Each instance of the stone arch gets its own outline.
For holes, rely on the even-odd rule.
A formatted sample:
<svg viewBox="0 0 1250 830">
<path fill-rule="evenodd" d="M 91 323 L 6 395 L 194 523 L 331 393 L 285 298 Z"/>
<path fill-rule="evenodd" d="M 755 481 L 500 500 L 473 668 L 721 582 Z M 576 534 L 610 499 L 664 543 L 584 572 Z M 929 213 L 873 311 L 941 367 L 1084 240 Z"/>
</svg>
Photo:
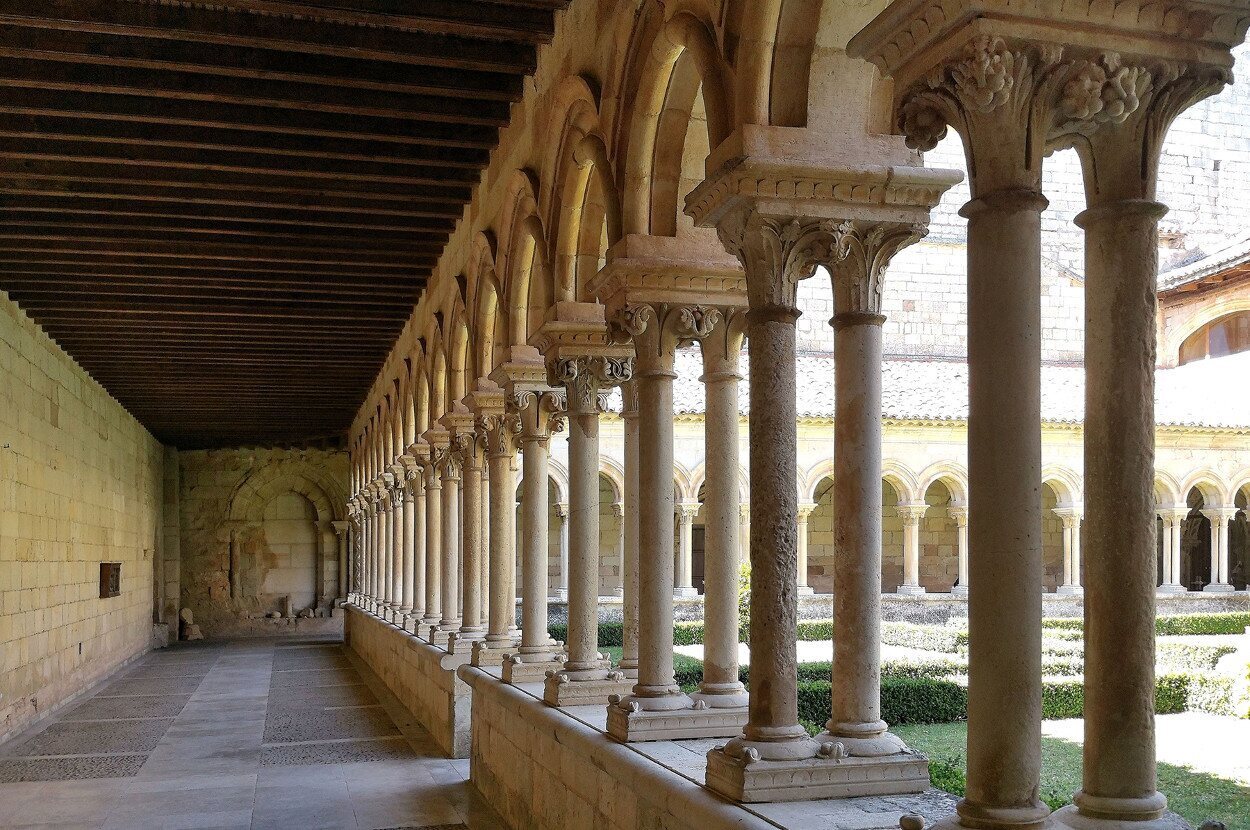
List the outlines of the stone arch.
<svg viewBox="0 0 1250 830">
<path fill-rule="evenodd" d="M 1201 494 L 1204 504 L 1204 508 L 1222 507 L 1231 503 L 1228 492 L 1224 485 L 1220 476 L 1214 471 L 1207 469 L 1192 471 L 1184 480 L 1178 492 L 1187 499 L 1191 490 L 1196 490 Z"/>
<path fill-rule="evenodd" d="M 569 486 L 568 471 L 564 464 L 552 456 L 548 463 L 548 474 L 551 481 L 555 486 L 560 502 L 566 502 L 568 498 Z"/>
<path fill-rule="evenodd" d="M 916 476 L 907 466 L 896 460 L 887 460 L 882 463 L 882 479 L 893 487 L 898 496 L 899 503 L 912 503 L 917 502 L 919 490 Z"/>
<path fill-rule="evenodd" d="M 825 479 L 833 480 L 835 469 L 834 459 L 829 458 L 816 462 L 802 478 L 800 486 L 800 499 L 817 502 L 817 490 Z"/>
<path fill-rule="evenodd" d="M 921 520 L 919 531 L 920 554 L 919 563 L 919 582 L 928 592 L 949 593 L 959 578 L 958 547 L 958 525 L 951 513 L 950 508 L 966 504 L 966 490 L 961 489 L 964 485 L 956 471 L 948 468 L 958 466 L 951 464 L 929 475 L 921 475 L 920 500 L 929 506 Z"/>
<path fill-rule="evenodd" d="M 1167 365 L 1176 366 L 1180 361 L 1180 350 L 1185 341 L 1204 326 L 1227 316 L 1250 311 L 1250 296 L 1242 294 L 1225 298 L 1189 318 L 1182 321 L 1174 328 L 1163 332 L 1160 348 Z"/>
<path fill-rule="evenodd" d="M 706 116 L 708 149 L 718 146 L 733 131 L 732 71 L 722 58 L 711 21 L 683 8 L 662 19 L 662 11 L 641 15 L 633 37 L 632 63 L 627 69 L 622 97 L 627 108 L 621 123 L 622 134 L 618 149 L 625 166 L 624 180 L 629 183 L 623 207 L 625 233 L 674 237 L 680 209 L 678 189 L 687 133 L 696 101 L 701 99 Z"/>
<path fill-rule="evenodd" d="M 690 472 L 691 489 L 701 503 L 703 500 L 702 496 L 706 483 L 706 463 L 703 459 Z M 749 479 L 744 469 L 739 465 L 737 472 L 739 502 L 745 504 L 749 497 Z"/>
<path fill-rule="evenodd" d="M 613 491 L 614 503 L 623 503 L 625 475 L 623 465 L 614 459 L 606 456 L 600 456 L 599 473 L 605 477 L 610 483 Z"/>
<path fill-rule="evenodd" d="M 493 369 L 497 351 L 505 344 L 507 326 L 507 306 L 501 303 L 501 291 L 495 267 L 495 239 L 489 232 L 481 232 L 474 237 L 467 272 L 467 278 L 473 292 L 473 312 L 472 317 L 476 334 L 471 364 L 471 371 L 475 378 L 487 377 Z"/>
<path fill-rule="evenodd" d="M 1165 471 L 1155 470 L 1154 485 L 1156 505 L 1160 507 L 1182 506 L 1184 496 L 1179 483 L 1173 475 Z"/>
<path fill-rule="evenodd" d="M 673 472 L 675 495 L 679 501 L 694 501 L 697 497 L 697 490 L 693 489 L 691 471 L 680 462 L 675 460 Z"/>
<path fill-rule="evenodd" d="M 448 402 L 447 393 L 447 363 L 443 343 L 442 333 L 435 322 L 431 327 L 430 335 L 427 340 L 428 348 L 425 369 L 429 399 L 429 423 L 431 429 L 447 411 Z"/>
<path fill-rule="evenodd" d="M 501 247 L 496 265 L 497 273 L 502 276 L 501 291 L 505 301 L 505 317 L 509 326 L 507 340 L 509 346 L 526 346 L 529 338 L 542 323 L 543 316 L 553 300 L 554 292 L 547 275 L 548 254 L 546 233 L 538 211 L 536 176 L 529 170 L 517 170 L 509 184 L 500 221 Z"/>
<path fill-rule="evenodd" d="M 1057 498 L 1059 507 L 1080 507 L 1083 502 L 1083 497 L 1080 476 L 1072 470 L 1063 466 L 1047 465 L 1042 472 L 1042 483 L 1051 487 Z"/>
<path fill-rule="evenodd" d="M 968 498 L 968 475 L 966 469 L 960 463 L 949 461 L 940 461 L 927 467 L 918 477 L 920 483 L 917 488 L 917 493 L 925 494 L 934 483 L 942 483 L 948 491 L 953 505 L 966 505 Z"/>
</svg>

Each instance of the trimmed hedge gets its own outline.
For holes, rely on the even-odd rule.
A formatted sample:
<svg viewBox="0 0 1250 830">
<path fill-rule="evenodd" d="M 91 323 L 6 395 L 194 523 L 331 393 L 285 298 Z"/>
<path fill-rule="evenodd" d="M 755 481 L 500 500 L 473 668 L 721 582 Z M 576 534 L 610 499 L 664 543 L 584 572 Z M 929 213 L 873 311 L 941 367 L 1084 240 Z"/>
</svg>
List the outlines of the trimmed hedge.
<svg viewBox="0 0 1250 830">
<path fill-rule="evenodd" d="M 968 634 L 966 630 L 949 626 L 921 625 L 903 622 L 887 622 L 881 623 L 882 642 L 886 644 L 954 654 L 966 649 L 968 644 Z"/>
<path fill-rule="evenodd" d="M 1219 659 L 1226 655 L 1237 651 L 1237 647 L 1232 645 L 1196 645 L 1185 643 L 1164 642 L 1156 644 L 1156 660 L 1159 665 L 1183 672 L 1203 672 L 1214 669 Z"/>
<path fill-rule="evenodd" d="M 883 678 L 881 686 L 881 700 L 882 718 L 892 724 L 937 723 L 966 719 L 967 705 L 967 691 L 964 686 L 951 681 L 903 678 Z M 829 719 L 831 708 L 831 684 L 829 680 L 801 681 L 798 685 L 798 699 L 799 717 L 801 721 L 823 724 Z"/>
<path fill-rule="evenodd" d="M 1242 634 L 1246 627 L 1250 626 L 1250 612 L 1222 612 L 1179 615 L 1167 615 L 1156 617 L 1155 628 L 1157 635 L 1211 635 Z M 1079 618 L 1045 618 L 1042 625 L 1053 632 L 1064 630 L 1084 632 L 1084 620 Z"/>
<path fill-rule="evenodd" d="M 1188 675 L 1187 696 L 1187 709 L 1207 712 L 1213 714 L 1237 717 L 1239 714 L 1233 698 L 1235 687 L 1234 679 L 1230 677 L 1203 675 Z"/>
</svg>

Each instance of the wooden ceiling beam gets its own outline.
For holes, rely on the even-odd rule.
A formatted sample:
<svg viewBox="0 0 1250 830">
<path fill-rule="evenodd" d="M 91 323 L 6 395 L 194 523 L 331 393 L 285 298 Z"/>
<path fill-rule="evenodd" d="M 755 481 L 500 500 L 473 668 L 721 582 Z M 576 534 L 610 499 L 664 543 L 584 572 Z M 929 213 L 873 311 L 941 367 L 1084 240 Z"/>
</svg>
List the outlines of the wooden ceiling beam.
<svg viewBox="0 0 1250 830">
<path fill-rule="evenodd" d="M 414 143 L 391 140 L 360 140 L 344 137 L 329 139 L 324 137 L 230 128 L 188 127 L 180 125 L 81 118 L 74 114 L 42 115 L 8 112 L 0 122 L 0 135 L 39 141 L 47 138 L 128 146 L 157 146 L 203 151 L 225 152 L 309 159 L 333 159 L 362 162 L 384 162 L 392 164 L 430 164 L 481 169 L 489 163 L 489 150 L 483 148 Z"/>
<path fill-rule="evenodd" d="M 133 249 L 148 247 L 166 253 L 203 246 L 214 250 L 312 253 L 329 257 L 363 255 L 406 264 L 415 259 L 424 262 L 440 253 L 446 238 L 443 234 L 416 234 L 404 239 L 368 239 L 356 234 L 323 235 L 315 236 L 290 233 L 234 232 L 132 228 L 117 226 L 90 228 L 27 223 L 22 225 L 0 225 L 0 249 L 7 245 L 17 247 L 26 244 L 57 243 L 94 250 L 97 243 L 120 245 Z"/>
<path fill-rule="evenodd" d="M 0 215 L 33 219 L 49 216 L 71 222 L 85 217 L 95 223 L 139 222 L 174 227 L 246 227 L 257 225 L 272 229 L 307 229 L 310 233 L 321 229 L 350 230 L 402 234 L 438 231 L 446 234 L 454 230 L 455 218 L 441 215 L 452 211 L 407 212 L 401 215 L 379 216 L 347 212 L 305 211 L 298 208 L 252 207 L 206 203 L 153 203 L 129 199 L 104 199 L 88 200 L 59 195 L 16 194 L 0 191 Z"/>
<path fill-rule="evenodd" d="M 290 109 L 199 100 L 194 101 L 119 93 L 101 94 L 87 91 L 42 89 L 38 87 L 10 85 L 2 88 L 0 113 L 69 116 L 88 119 L 239 130 L 353 140 L 392 141 L 424 145 L 437 145 L 491 150 L 498 143 L 498 131 L 494 126 L 411 118 L 392 118 Z"/>
<path fill-rule="evenodd" d="M 306 18 L 283 15 L 241 14 L 222 5 L 194 7 L 131 3 L 111 3 L 102 15 L 100 4 L 91 0 L 42 0 L 37 5 L 21 0 L 0 0 L 0 22 L 70 31 L 158 38 L 168 40 L 281 50 L 305 54 L 379 60 L 417 65 L 529 74 L 536 68 L 536 44 L 504 41 L 375 26 L 352 25 L 316 19 L 322 11 L 312 9 Z"/>
<path fill-rule="evenodd" d="M 245 269 L 252 263 L 303 265 L 318 267 L 336 266 L 362 268 L 399 279 L 419 269 L 431 267 L 438 261 L 435 254 L 415 253 L 401 256 L 340 249 L 320 251 L 314 248 L 296 248 L 292 246 L 190 243 L 155 241 L 149 249 L 143 241 L 73 238 L 15 239 L 9 234 L 0 234 L 0 249 L 6 258 L 21 259 L 24 255 L 36 260 L 57 255 L 93 257 L 106 262 L 110 257 L 143 257 L 152 261 L 189 259 L 199 263 L 217 261 Z"/>
<path fill-rule="evenodd" d="M 210 289 L 183 288 L 163 286 L 153 287 L 138 286 L 128 287 L 99 284 L 80 286 L 54 285 L 38 282 L 13 283 L 6 280 L 0 282 L 11 297 L 21 297 L 25 302 L 60 301 L 78 297 L 125 302 L 133 301 L 137 303 L 159 300 L 197 301 L 211 306 L 224 295 L 230 297 L 231 302 L 253 304 L 262 307 L 275 303 L 283 306 L 312 308 L 317 306 L 411 312 L 416 296 L 380 295 L 367 292 L 342 292 L 329 294 L 306 291 L 298 292 L 292 291 L 270 294 L 262 292 L 240 291 L 221 292 Z"/>
<path fill-rule="evenodd" d="M 311 311 L 278 304 L 274 308 L 264 307 L 257 303 L 241 304 L 221 300 L 208 307 L 201 303 L 117 302 L 112 300 L 76 300 L 70 301 L 36 298 L 26 302 L 21 294 L 15 293 L 10 296 L 34 317 L 57 312 L 73 314 L 80 317 L 87 315 L 113 315 L 121 318 L 140 319 L 183 317 L 208 320 L 256 319 L 270 321 L 315 321 L 330 316 L 341 322 L 362 321 L 377 323 L 388 321 L 401 326 L 410 314 L 410 309 L 360 311 L 352 307 L 343 305 L 328 305 Z"/>
<path fill-rule="evenodd" d="M 446 232 L 433 232 L 409 228 L 401 231 L 341 227 L 334 229 L 290 223 L 283 225 L 256 223 L 237 223 L 227 220 L 203 221 L 161 217 L 142 218 L 112 215 L 99 215 L 86 212 L 71 213 L 18 211 L 0 206 L 0 227 L 13 233 L 37 236 L 82 233 L 91 237 L 106 232 L 116 238 L 157 237 L 163 240 L 204 241 L 268 241 L 323 245 L 340 244 L 383 250 L 402 250 L 440 253 L 446 238 Z"/>
<path fill-rule="evenodd" d="M 340 295 L 350 296 L 366 294 L 376 298 L 397 299 L 414 302 L 421 289 L 414 285 L 379 285 L 375 282 L 362 281 L 244 279 L 196 275 L 170 275 L 156 276 L 120 273 L 103 273 L 88 275 L 49 273 L 27 274 L 0 268 L 0 289 L 8 290 L 26 287 L 48 287 L 61 286 L 94 289 L 109 287 L 128 290 L 143 289 L 208 290 L 227 293 L 236 291 L 273 293 L 304 292 L 317 295 Z"/>
</svg>

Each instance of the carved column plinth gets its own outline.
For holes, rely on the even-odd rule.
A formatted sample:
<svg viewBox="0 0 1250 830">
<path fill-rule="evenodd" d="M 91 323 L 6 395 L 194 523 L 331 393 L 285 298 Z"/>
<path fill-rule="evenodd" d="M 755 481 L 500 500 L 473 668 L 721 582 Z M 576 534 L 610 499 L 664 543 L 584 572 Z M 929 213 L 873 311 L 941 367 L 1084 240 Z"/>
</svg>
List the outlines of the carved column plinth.
<svg viewBox="0 0 1250 830">
<path fill-rule="evenodd" d="M 822 745 L 816 757 L 791 761 L 772 761 L 757 759 L 754 748 L 745 748 L 737 757 L 717 748 L 707 754 L 706 785 L 714 791 L 739 802 L 756 803 L 918 793 L 930 788 L 928 760 L 925 755 L 910 750 L 886 757 L 847 757 L 841 744 L 827 743 Z"/>
<path fill-rule="evenodd" d="M 671 710 L 646 710 L 636 698 L 615 696 L 608 702 L 607 732 L 614 738 L 623 742 L 660 741 L 724 737 L 739 734 L 747 721 L 747 707 L 743 705 L 731 708 L 713 708 L 704 700 L 695 700 L 686 708 Z"/>
</svg>

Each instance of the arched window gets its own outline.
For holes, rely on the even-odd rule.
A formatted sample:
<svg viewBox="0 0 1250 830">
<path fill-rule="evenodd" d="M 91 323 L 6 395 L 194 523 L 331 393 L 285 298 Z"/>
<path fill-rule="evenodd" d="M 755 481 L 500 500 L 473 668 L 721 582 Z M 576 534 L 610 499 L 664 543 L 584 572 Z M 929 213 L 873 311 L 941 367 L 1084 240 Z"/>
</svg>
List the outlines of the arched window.
<svg viewBox="0 0 1250 830">
<path fill-rule="evenodd" d="M 1250 312 L 1241 312 L 1220 318 L 1205 325 L 1185 340 L 1180 347 L 1179 361 L 1181 365 L 1200 360 L 1233 354 L 1250 350 Z"/>
</svg>

